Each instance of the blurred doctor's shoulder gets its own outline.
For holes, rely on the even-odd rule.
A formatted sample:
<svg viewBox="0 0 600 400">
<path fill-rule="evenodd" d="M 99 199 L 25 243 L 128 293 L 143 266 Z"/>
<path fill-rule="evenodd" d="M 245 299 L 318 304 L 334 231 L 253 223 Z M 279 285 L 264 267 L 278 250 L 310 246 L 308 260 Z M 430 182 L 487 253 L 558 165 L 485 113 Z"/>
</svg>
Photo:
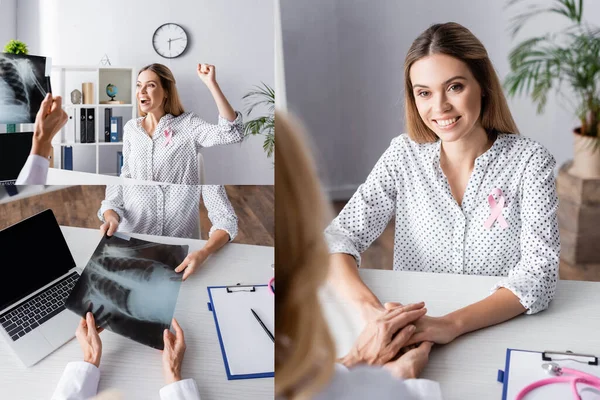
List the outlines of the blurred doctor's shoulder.
<svg viewBox="0 0 600 400">
<path fill-rule="evenodd" d="M 318 179 L 314 162 L 299 120 L 283 112 L 276 112 L 275 123 L 277 134 L 275 181 L 277 204 L 275 208 L 276 266 L 277 293 L 276 298 L 275 396 L 277 400 L 322 399 L 442 399 L 439 383 L 430 380 L 416 379 L 427 363 L 431 344 L 423 345 L 405 354 L 384 368 L 366 365 L 359 365 L 348 368 L 336 357 L 335 345 L 319 302 L 318 291 L 325 283 L 328 271 L 329 253 L 323 234 L 331 213 Z"/>
</svg>

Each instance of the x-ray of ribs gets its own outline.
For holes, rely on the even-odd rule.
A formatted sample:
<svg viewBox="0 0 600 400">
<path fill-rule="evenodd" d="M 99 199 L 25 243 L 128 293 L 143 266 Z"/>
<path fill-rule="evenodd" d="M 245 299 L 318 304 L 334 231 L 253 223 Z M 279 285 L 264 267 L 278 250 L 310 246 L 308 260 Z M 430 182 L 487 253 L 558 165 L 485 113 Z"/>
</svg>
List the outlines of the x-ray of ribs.
<svg viewBox="0 0 600 400">
<path fill-rule="evenodd" d="M 153 243 L 141 243 L 137 245 L 129 247 L 122 247 L 118 245 L 114 245 L 106 246 L 102 249 L 101 256 L 124 258 L 132 257 L 140 259 L 144 258 L 145 259 L 171 264 L 171 269 L 174 269 L 178 263 L 176 259 L 177 251 L 174 247 L 171 251 L 165 249 L 165 246 Z"/>
<path fill-rule="evenodd" d="M 103 252 L 103 253 L 128 255 L 124 257 L 106 256 L 93 257 L 88 266 L 89 283 L 88 298 L 84 300 L 99 305 L 104 305 L 106 313 L 110 312 L 122 314 L 134 319 L 168 324 L 175 306 L 176 296 L 180 283 L 180 277 L 166 265 L 160 262 L 136 257 L 124 247 Z"/>
</svg>

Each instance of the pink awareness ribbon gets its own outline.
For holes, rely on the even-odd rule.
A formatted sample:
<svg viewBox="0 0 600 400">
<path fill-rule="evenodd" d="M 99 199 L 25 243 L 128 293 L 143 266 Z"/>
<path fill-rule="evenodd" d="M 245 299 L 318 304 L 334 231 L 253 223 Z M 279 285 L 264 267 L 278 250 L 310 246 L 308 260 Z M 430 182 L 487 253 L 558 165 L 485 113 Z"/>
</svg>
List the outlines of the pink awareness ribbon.
<svg viewBox="0 0 600 400">
<path fill-rule="evenodd" d="M 502 190 L 498 188 L 494 188 L 488 196 L 488 202 L 491 209 L 491 213 L 487 220 L 485 221 L 484 226 L 486 229 L 490 229 L 496 219 L 500 225 L 504 229 L 508 228 L 508 224 L 502 215 L 502 210 L 505 203 L 505 199 Z M 498 203 L 493 196 L 498 196 L 499 198 Z"/>
<path fill-rule="evenodd" d="M 164 132 L 166 140 L 164 145 L 165 147 L 171 143 L 172 135 L 172 131 L 170 129 L 166 129 Z"/>
</svg>

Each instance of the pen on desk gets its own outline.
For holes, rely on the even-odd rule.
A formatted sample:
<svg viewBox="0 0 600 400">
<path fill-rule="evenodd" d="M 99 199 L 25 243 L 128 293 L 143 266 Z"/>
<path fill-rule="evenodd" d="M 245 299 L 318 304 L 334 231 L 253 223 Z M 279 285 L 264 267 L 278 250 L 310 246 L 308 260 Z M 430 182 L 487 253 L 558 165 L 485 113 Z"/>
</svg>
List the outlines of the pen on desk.
<svg viewBox="0 0 600 400">
<path fill-rule="evenodd" d="M 269 331 L 262 321 L 253 309 L 251 309 L 251 311 L 257 320 L 268 335 L 273 342 L 274 342 L 274 338 L 273 334 Z"/>
</svg>

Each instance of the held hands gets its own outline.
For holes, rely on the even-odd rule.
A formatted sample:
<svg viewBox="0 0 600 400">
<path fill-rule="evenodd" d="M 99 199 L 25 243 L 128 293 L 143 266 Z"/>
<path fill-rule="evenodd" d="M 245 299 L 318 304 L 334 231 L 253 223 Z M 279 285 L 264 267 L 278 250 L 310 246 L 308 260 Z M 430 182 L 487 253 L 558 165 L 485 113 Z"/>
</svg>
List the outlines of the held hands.
<svg viewBox="0 0 600 400">
<path fill-rule="evenodd" d="M 415 331 L 415 326 L 411 324 L 426 314 L 427 310 L 422 302 L 415 304 L 410 304 L 406 306 L 390 307 L 380 312 L 378 316 L 368 320 L 365 327 L 348 354 L 340 360 L 346 367 L 351 367 L 357 364 L 362 363 L 382 365 L 394 358 L 399 352 L 401 348 L 407 345 L 411 337 Z"/>
<path fill-rule="evenodd" d="M 35 121 L 31 153 L 33 155 L 38 155 L 46 158 L 50 156 L 51 142 L 56 133 L 66 124 L 68 117 L 66 113 L 62 108 L 62 99 L 59 95 L 53 98 L 49 92 L 42 102 Z"/>
<path fill-rule="evenodd" d="M 423 342 L 417 347 L 409 350 L 403 354 L 398 359 L 386 363 L 383 367 L 389 370 L 394 377 L 405 379 L 417 379 L 428 362 L 430 351 L 433 345 L 433 342 Z"/>
<path fill-rule="evenodd" d="M 163 335 L 164 345 L 164 349 L 162 352 L 162 359 L 163 373 L 166 383 L 169 384 L 181 380 L 181 369 L 184 355 L 186 348 L 183 331 L 175 318 L 172 321 L 172 326 L 175 331 L 175 335 L 166 328 Z"/>
<path fill-rule="evenodd" d="M 102 235 L 106 234 L 111 237 L 118 229 L 119 223 L 119 217 L 117 213 L 113 210 L 108 210 L 103 214 L 105 222 L 100 226 L 100 230 Z"/>
<path fill-rule="evenodd" d="M 91 312 L 87 312 L 85 320 L 83 317 L 76 331 L 76 337 L 82 349 L 85 361 L 99 367 L 102 353 L 102 342 L 98 334 L 103 331 L 103 328 L 96 328 L 96 323 Z"/>
<path fill-rule="evenodd" d="M 178 273 L 185 270 L 182 280 L 185 281 L 195 270 L 201 266 L 208 257 L 208 253 L 202 249 L 188 254 L 183 261 L 174 271 Z"/>
<path fill-rule="evenodd" d="M 214 65 L 206 64 L 198 64 L 197 71 L 198 75 L 205 85 L 206 84 L 210 88 L 216 84 L 216 70 Z"/>
<path fill-rule="evenodd" d="M 445 344 L 449 343 L 459 336 L 458 330 L 455 324 L 451 320 L 446 317 L 436 317 L 424 316 L 416 322 L 416 330 L 414 335 L 410 339 L 406 345 L 408 346 L 422 342 L 427 341 L 433 342 L 439 344 Z"/>
</svg>

